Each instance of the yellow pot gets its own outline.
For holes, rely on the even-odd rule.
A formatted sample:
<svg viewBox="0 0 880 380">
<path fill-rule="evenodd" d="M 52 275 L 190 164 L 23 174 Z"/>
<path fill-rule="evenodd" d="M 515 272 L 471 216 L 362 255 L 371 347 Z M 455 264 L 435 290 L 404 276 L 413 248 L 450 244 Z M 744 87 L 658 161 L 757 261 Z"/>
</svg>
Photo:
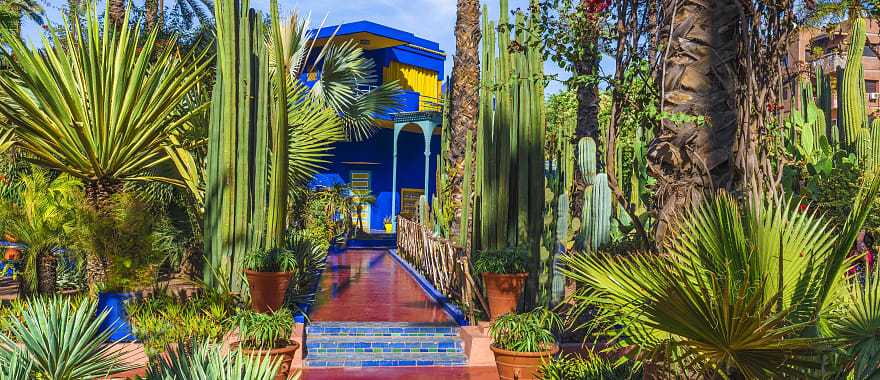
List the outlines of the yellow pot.
<svg viewBox="0 0 880 380">
<path fill-rule="evenodd" d="M 389 223 L 385 224 L 384 223 L 384 228 L 386 233 L 390 233 L 389 234 L 393 232 L 393 224 Z"/>
</svg>

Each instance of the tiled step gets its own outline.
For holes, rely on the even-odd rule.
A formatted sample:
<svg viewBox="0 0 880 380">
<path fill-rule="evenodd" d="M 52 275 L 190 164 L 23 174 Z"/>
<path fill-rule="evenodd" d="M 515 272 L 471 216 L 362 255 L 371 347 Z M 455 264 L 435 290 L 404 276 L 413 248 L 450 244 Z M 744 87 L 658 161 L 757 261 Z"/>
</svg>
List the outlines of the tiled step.
<svg viewBox="0 0 880 380">
<path fill-rule="evenodd" d="M 448 324 L 428 323 L 384 322 L 317 322 L 307 326 L 306 331 L 307 335 L 314 336 L 411 336 L 445 336 L 458 337 L 458 326 Z"/>
<path fill-rule="evenodd" d="M 458 353 L 463 352 L 462 341 L 457 337 L 442 336 L 438 337 L 384 336 L 309 336 L 306 341 L 306 348 L 309 353 L 339 353 L 343 352 L 354 353 L 364 352 L 383 353 L 417 353 L 421 352 Z"/>
<path fill-rule="evenodd" d="M 305 359 L 306 367 L 387 367 L 410 366 L 467 366 L 467 357 L 462 353 L 384 353 L 380 354 L 374 353 L 309 353 Z"/>
</svg>

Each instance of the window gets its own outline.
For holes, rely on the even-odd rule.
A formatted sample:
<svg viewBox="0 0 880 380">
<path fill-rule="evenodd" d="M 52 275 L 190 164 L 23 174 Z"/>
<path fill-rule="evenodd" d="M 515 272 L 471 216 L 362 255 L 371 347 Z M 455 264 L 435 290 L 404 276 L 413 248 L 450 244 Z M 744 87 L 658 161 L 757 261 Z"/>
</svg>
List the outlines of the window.
<svg viewBox="0 0 880 380">
<path fill-rule="evenodd" d="M 867 93 L 875 93 L 880 92 L 879 90 L 878 92 L 878 80 L 865 80 L 865 88 Z"/>
</svg>

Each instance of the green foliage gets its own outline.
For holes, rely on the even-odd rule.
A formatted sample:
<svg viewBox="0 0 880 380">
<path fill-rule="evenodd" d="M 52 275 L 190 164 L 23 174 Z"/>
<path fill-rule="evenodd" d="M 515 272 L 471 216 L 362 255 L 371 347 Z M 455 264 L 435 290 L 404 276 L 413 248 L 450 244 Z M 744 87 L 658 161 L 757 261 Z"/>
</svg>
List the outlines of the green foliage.
<svg viewBox="0 0 880 380">
<path fill-rule="evenodd" d="M 529 260 L 529 252 L 525 248 L 519 247 L 510 247 L 505 249 L 476 251 L 473 255 L 472 260 L 472 267 L 475 273 L 491 273 L 506 274 L 523 273 L 527 271 L 527 267 Z"/>
<path fill-rule="evenodd" d="M 280 363 L 265 356 L 257 356 L 247 355 L 237 350 L 224 354 L 221 345 L 209 343 L 201 343 L 192 348 L 183 348 L 169 353 L 168 358 L 160 360 L 151 364 L 144 380 L 177 380 L 182 379 L 205 380 L 273 380 L 278 372 Z M 292 380 L 300 378 L 296 376 Z"/>
<path fill-rule="evenodd" d="M 99 325 L 107 316 L 107 310 L 97 314 L 97 302 L 88 301 L 75 307 L 65 298 L 56 297 L 48 299 L 33 299 L 29 301 L 27 308 L 22 311 L 21 320 L 11 320 L 10 335 L 0 335 L 0 351 L 4 352 L 0 357 L 23 356 L 17 359 L 20 366 L 22 362 L 29 362 L 31 367 L 30 376 L 23 378 L 12 378 L 11 380 L 39 379 L 54 380 L 76 380 L 100 377 L 115 372 L 128 369 L 122 363 L 121 353 L 106 343 L 112 331 L 98 331 Z"/>
<path fill-rule="evenodd" d="M 691 211 L 679 222 L 662 255 L 650 253 L 622 257 L 605 254 L 566 256 L 563 260 L 565 276 L 584 285 L 574 297 L 576 316 L 590 309 L 597 311 L 587 326 L 620 347 L 633 346 L 639 356 L 668 375 L 685 371 L 700 374 L 751 378 L 802 377 L 820 368 L 819 356 L 827 352 L 829 340 L 810 333 L 824 323 L 835 298 L 844 287 L 845 273 L 853 259 L 848 256 L 880 187 L 880 180 L 871 176 L 854 201 L 849 216 L 839 229 L 807 210 L 800 210 L 794 202 L 768 198 L 751 199 L 743 209 L 732 196 L 722 193 Z"/>
<path fill-rule="evenodd" d="M 296 253 L 285 248 L 275 248 L 271 249 L 255 249 L 242 258 L 242 268 L 258 272 L 289 272 L 295 269 L 297 264 L 297 260 Z"/>
<path fill-rule="evenodd" d="M 526 313 L 514 314 L 506 314 L 498 317 L 490 326 L 489 333 L 493 340 L 493 346 L 503 349 L 518 352 L 539 352 L 550 350 L 556 343 L 554 332 L 562 328 L 562 321 L 555 313 L 543 308 L 539 308 Z"/>
<path fill-rule="evenodd" d="M 225 335 L 232 327 L 231 318 L 234 312 L 235 302 L 228 297 L 212 292 L 186 300 L 177 299 L 163 292 L 143 300 L 131 301 L 125 306 L 134 333 L 143 343 L 146 354 L 151 357 L 166 351 L 167 346 L 179 343 L 186 347 L 195 342 L 221 343 Z"/>
<path fill-rule="evenodd" d="M 234 317 L 234 323 L 238 330 L 238 336 L 240 340 L 239 347 L 251 349 L 270 349 L 284 347 L 289 344 L 289 340 L 293 332 L 294 322 L 290 311 L 286 309 L 282 309 L 270 314 L 263 314 L 248 310 L 243 311 Z"/>
<path fill-rule="evenodd" d="M 541 370 L 542 379 L 547 380 L 615 380 L 639 378 L 640 373 L 634 368 L 623 360 L 613 361 L 591 351 L 587 351 L 584 357 L 576 355 L 570 355 L 552 359 L 551 361 L 542 365 Z"/>
<path fill-rule="evenodd" d="M 846 351 L 846 364 L 844 373 L 851 371 L 855 379 L 869 379 L 876 378 L 880 373 L 877 364 L 880 359 L 880 277 L 880 270 L 876 265 L 865 274 L 864 283 L 857 277 L 848 280 L 847 289 L 840 301 L 840 306 L 833 311 L 833 315 L 830 319 L 830 328 L 828 334 L 833 337 L 841 340 L 842 346 Z"/>
<path fill-rule="evenodd" d="M 315 295 L 314 291 L 325 268 L 328 248 L 321 236 L 309 235 L 307 231 L 289 232 L 285 240 L 285 249 L 292 253 L 295 260 L 290 281 L 287 300 L 293 303 L 304 303 L 314 301 Z"/>
<path fill-rule="evenodd" d="M 867 121 L 865 97 L 866 92 L 865 88 L 862 58 L 866 40 L 866 21 L 862 18 L 852 19 L 852 27 L 846 64 L 840 84 L 840 120 L 846 135 L 846 145 L 851 147 L 855 145 L 859 136 L 859 131 L 867 127 Z"/>
<path fill-rule="evenodd" d="M 29 153 L 26 157 L 37 164 L 61 171 L 89 182 L 96 181 L 144 180 L 150 178 L 144 173 L 164 161 L 163 145 L 189 116 L 176 114 L 178 103 L 206 74 L 211 61 L 203 54 L 181 54 L 170 44 L 156 44 L 156 32 L 143 37 L 139 29 L 114 28 L 108 23 L 101 24 L 95 8 L 89 7 L 83 27 L 78 23 L 69 23 L 59 36 L 52 29 L 44 35 L 42 48 L 30 48 L 16 36 L 3 32 L 2 42 L 10 48 L 3 51 L 9 58 L 11 74 L 0 76 L 0 87 L 7 99 L 0 103 L 0 112 L 14 128 L 17 144 Z"/>
<path fill-rule="evenodd" d="M 106 291 L 127 291 L 145 288 L 153 284 L 157 277 L 158 267 L 162 259 L 162 236 L 156 233 L 161 218 L 157 218 L 157 211 L 138 199 L 132 193 L 118 193 L 112 197 L 105 210 L 98 211 L 84 204 L 77 212 L 76 225 L 72 232 L 72 248 L 83 257 L 97 257 L 108 264 L 106 281 L 102 286 Z"/>
<path fill-rule="evenodd" d="M 24 255 L 25 263 L 22 274 L 25 287 L 32 291 L 50 292 L 54 291 L 55 249 L 67 242 L 68 233 L 75 227 L 74 214 L 82 198 L 80 182 L 67 175 L 61 175 L 53 178 L 52 173 L 34 167 L 31 173 L 20 178 L 21 190 L 17 197 L 17 201 L 0 203 L 0 230 L 13 236 L 18 241 L 25 244 Z"/>
</svg>

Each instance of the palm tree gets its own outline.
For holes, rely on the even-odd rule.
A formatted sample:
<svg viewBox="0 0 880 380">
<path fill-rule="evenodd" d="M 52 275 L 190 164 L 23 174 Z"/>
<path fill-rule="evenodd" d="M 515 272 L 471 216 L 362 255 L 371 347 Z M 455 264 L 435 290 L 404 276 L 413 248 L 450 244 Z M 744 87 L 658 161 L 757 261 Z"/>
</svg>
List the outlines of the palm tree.
<svg viewBox="0 0 880 380">
<path fill-rule="evenodd" d="M 655 138 L 648 148 L 649 173 L 657 179 L 657 203 L 658 224 L 655 233 L 658 242 L 662 241 L 677 210 L 686 210 L 692 204 L 698 204 L 706 193 L 711 194 L 717 189 L 731 189 L 734 185 L 734 166 L 731 158 L 738 124 L 736 101 L 734 90 L 734 63 L 738 55 L 737 33 L 730 32 L 738 29 L 740 9 L 737 1 L 729 0 L 707 3 L 692 1 L 663 0 L 662 19 L 666 25 L 660 25 L 661 37 L 668 39 L 657 73 L 656 81 L 661 89 L 661 111 L 682 117 L 663 120 Z M 675 37 L 670 39 L 669 32 L 675 30 Z"/>
<path fill-rule="evenodd" d="M 856 258 L 847 257 L 880 189 L 880 178 L 869 179 L 855 201 L 846 222 L 838 228 L 809 210 L 801 210 L 796 202 L 772 198 L 752 199 L 743 207 L 730 195 L 724 192 L 696 207 L 677 223 L 665 242 L 663 256 L 652 253 L 617 256 L 608 254 L 570 255 L 563 258 L 565 275 L 583 285 L 575 296 L 576 314 L 591 308 L 596 312 L 589 325 L 619 348 L 629 347 L 632 355 L 642 361 L 662 378 L 678 372 L 686 377 L 730 378 L 806 378 L 807 372 L 820 369 L 819 356 L 828 353 L 828 344 L 844 334 L 817 336 L 816 331 L 830 325 L 851 333 L 849 341 L 875 333 L 877 329 L 841 328 L 858 323 L 831 323 L 847 313 L 840 313 L 841 295 L 847 291 L 846 271 Z M 861 317 L 859 304 L 865 297 L 858 297 L 850 314 Z M 878 288 L 874 282 L 868 282 L 868 289 Z M 865 356 L 870 360 L 874 354 L 869 351 Z"/>
<path fill-rule="evenodd" d="M 45 13 L 43 7 L 35 0 L 5 0 L 0 3 L 0 22 L 4 28 L 8 29 L 15 35 L 20 35 L 21 29 L 21 21 L 22 17 L 26 17 L 32 20 L 38 24 L 43 26 Z"/>
<path fill-rule="evenodd" d="M 54 44 L 47 42 L 43 49 L 31 49 L 9 33 L 4 33 L 2 39 L 11 49 L 4 54 L 14 55 L 16 60 L 10 60 L 11 74 L 0 76 L 0 87 L 9 100 L 0 104 L 0 112 L 14 128 L 17 144 L 28 153 L 27 158 L 36 164 L 66 173 L 84 181 L 86 200 L 96 210 L 103 210 L 113 194 L 120 191 L 125 181 L 150 180 L 178 181 L 165 178 L 157 178 L 145 173 L 167 160 L 164 147 L 168 140 L 194 113 L 182 114 L 175 112 L 184 96 L 202 79 L 210 64 L 205 54 L 179 56 L 172 44 L 157 46 L 155 30 L 144 38 L 140 31 L 127 28 L 115 29 L 106 24 L 100 25 L 96 11 L 92 8 L 87 11 L 84 30 L 76 23 L 69 24 L 62 39 L 50 30 L 47 41 L 61 41 Z M 102 281 L 100 258 L 93 257 L 89 259 L 90 281 Z"/>
<path fill-rule="evenodd" d="M 2 221 L 4 231 L 12 235 L 26 246 L 25 251 L 26 262 L 23 274 L 24 285 L 30 291 L 36 291 L 42 294 L 52 294 L 55 290 L 55 280 L 56 261 L 54 250 L 62 245 L 73 214 L 79 201 L 80 182 L 66 174 L 53 179 L 47 171 L 34 168 L 31 174 L 21 177 L 22 189 L 19 202 L 11 202 L 2 205 L 3 212 Z"/>
<path fill-rule="evenodd" d="M 463 182 L 472 180 L 464 177 L 464 160 L 466 150 L 475 148 L 467 146 L 467 136 L 471 134 L 473 142 L 474 133 L 478 121 L 480 84 L 480 63 L 479 48 L 481 37 L 480 14 L 480 2 L 476 0 L 458 0 L 457 7 L 457 16 L 455 29 L 456 45 L 452 75 L 452 85 L 450 121 L 452 139 L 449 151 L 449 161 L 454 169 L 450 177 L 451 195 L 454 205 L 460 205 L 462 201 Z M 455 207 L 458 221 L 468 216 L 461 214 L 461 207 Z M 467 234 L 467 231 L 460 231 L 459 234 Z"/>
</svg>

